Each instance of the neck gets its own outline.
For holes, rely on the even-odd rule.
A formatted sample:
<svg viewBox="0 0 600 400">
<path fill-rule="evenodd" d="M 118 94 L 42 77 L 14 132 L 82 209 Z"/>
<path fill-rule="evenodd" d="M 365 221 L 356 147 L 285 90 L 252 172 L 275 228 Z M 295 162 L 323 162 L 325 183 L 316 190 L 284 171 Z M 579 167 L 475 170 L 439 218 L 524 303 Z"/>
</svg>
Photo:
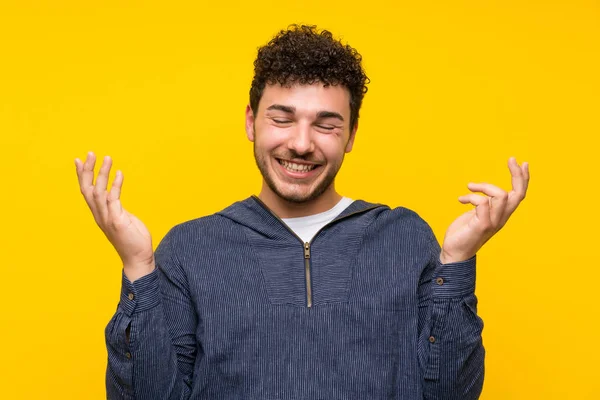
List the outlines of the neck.
<svg viewBox="0 0 600 400">
<path fill-rule="evenodd" d="M 343 197 L 336 192 L 333 184 L 323 193 L 318 198 L 304 202 L 293 202 L 283 199 L 269 188 L 267 184 L 263 181 L 262 189 L 258 197 L 267 206 L 280 218 L 291 218 L 302 217 L 316 214 L 327 211 L 334 207 Z"/>
</svg>

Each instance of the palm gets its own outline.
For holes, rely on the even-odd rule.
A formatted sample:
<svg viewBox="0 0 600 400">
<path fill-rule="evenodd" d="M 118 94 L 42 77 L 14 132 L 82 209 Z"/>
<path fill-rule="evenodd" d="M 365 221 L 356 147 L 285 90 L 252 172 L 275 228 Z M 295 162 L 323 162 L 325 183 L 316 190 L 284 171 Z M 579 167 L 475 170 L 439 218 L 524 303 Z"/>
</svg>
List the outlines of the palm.
<svg viewBox="0 0 600 400">
<path fill-rule="evenodd" d="M 80 187 L 82 193 L 93 215 L 96 222 L 118 253 L 124 264 L 129 266 L 140 265 L 153 266 L 153 252 L 151 235 L 145 225 L 135 216 L 123 208 L 120 198 L 123 176 L 118 170 L 112 185 L 111 190 L 107 192 L 107 184 L 112 162 L 109 156 L 105 158 L 94 184 L 93 180 L 94 176 L 95 155 L 90 152 L 84 165 L 79 159 L 75 160 Z"/>
<path fill-rule="evenodd" d="M 461 215 L 455 220 L 452 223 L 447 230 L 445 235 L 444 248 L 457 249 L 454 251 L 467 252 L 473 248 L 473 245 L 469 239 L 473 234 L 479 222 L 477 219 L 476 211 L 472 209 Z"/>
<path fill-rule="evenodd" d="M 153 256 L 152 241 L 151 236 L 149 231 L 142 221 L 134 215 L 123 209 L 116 223 L 118 229 L 115 230 L 113 239 L 105 232 L 106 235 L 124 261 L 129 258 L 143 260 L 149 259 Z"/>
<path fill-rule="evenodd" d="M 442 262 L 455 262 L 469 259 L 497 232 L 501 229 L 526 195 L 529 179 L 529 171 L 527 162 L 520 167 L 514 158 L 510 158 L 508 164 L 511 173 L 513 190 L 508 193 L 497 187 L 486 183 L 475 184 L 471 182 L 468 186 L 471 191 L 485 193 L 488 197 L 472 193 L 458 198 L 461 203 L 474 205 L 475 208 L 459 216 L 447 229 L 444 240 L 441 257 Z"/>
</svg>

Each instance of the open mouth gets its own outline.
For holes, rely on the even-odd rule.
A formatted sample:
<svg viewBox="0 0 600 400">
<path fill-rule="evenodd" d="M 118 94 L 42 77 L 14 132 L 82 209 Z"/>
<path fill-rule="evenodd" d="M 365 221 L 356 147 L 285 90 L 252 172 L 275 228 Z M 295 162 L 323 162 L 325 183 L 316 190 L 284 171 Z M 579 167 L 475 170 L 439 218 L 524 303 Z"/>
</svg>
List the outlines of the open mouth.
<svg viewBox="0 0 600 400">
<path fill-rule="evenodd" d="M 311 171 L 320 166 L 316 164 L 301 164 L 288 161 L 279 159 L 277 159 L 277 160 L 282 167 L 288 171 L 294 173 L 306 173 Z"/>
</svg>

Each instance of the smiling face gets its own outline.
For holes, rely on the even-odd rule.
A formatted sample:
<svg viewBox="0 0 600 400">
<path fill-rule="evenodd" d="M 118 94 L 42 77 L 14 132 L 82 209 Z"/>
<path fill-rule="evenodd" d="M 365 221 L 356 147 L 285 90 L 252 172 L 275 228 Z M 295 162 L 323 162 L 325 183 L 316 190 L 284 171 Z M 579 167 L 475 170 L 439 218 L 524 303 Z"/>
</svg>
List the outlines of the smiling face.
<svg viewBox="0 0 600 400">
<path fill-rule="evenodd" d="M 266 85 L 255 116 L 250 107 L 246 108 L 246 128 L 248 139 L 254 142 L 254 152 L 257 165 L 263 177 L 263 188 L 259 197 L 273 208 L 302 206 L 305 215 L 325 211 L 334 206 L 341 196 L 336 193 L 334 187 L 334 179 L 342 164 L 345 153 L 351 151 L 356 130 L 350 130 L 350 93 L 342 86 L 324 86 L 321 82 L 309 85 L 294 84 L 290 87 L 284 87 L 278 84 Z"/>
</svg>

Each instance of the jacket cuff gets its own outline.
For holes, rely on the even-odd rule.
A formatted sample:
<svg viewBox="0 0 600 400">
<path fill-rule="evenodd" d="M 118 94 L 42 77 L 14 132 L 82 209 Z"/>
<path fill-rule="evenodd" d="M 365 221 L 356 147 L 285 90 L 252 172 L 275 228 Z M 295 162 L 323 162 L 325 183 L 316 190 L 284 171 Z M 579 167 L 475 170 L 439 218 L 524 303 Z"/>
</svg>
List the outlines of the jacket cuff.
<svg viewBox="0 0 600 400">
<path fill-rule="evenodd" d="M 159 285 L 158 268 L 155 268 L 152 272 L 136 280 L 132 284 L 122 270 L 122 284 L 119 306 L 129 317 L 130 315 L 148 310 L 158 305 L 160 301 L 160 292 Z"/>
<path fill-rule="evenodd" d="M 476 255 L 467 260 L 453 263 L 443 264 L 438 259 L 438 264 L 433 279 L 434 291 L 437 298 L 461 298 L 475 293 L 476 270 Z"/>
</svg>

